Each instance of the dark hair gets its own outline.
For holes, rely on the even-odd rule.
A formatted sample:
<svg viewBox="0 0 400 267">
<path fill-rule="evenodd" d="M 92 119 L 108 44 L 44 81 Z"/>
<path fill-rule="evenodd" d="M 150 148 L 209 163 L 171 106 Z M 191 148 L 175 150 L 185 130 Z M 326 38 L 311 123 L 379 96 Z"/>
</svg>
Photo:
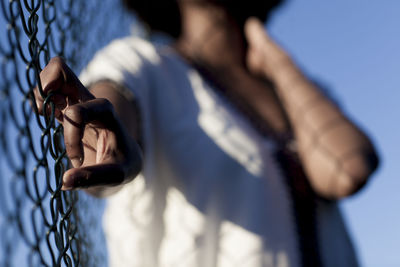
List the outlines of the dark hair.
<svg viewBox="0 0 400 267">
<path fill-rule="evenodd" d="M 144 21 L 152 30 L 165 32 L 173 37 L 178 38 L 181 32 L 181 16 L 177 0 L 124 0 L 125 5 L 136 13 L 140 19 Z M 258 17 L 261 21 L 266 21 L 269 17 L 272 10 L 280 5 L 285 0 L 212 0 L 217 4 L 226 7 L 228 11 L 237 19 L 239 23 L 243 23 L 250 16 Z"/>
<path fill-rule="evenodd" d="M 178 38 L 181 32 L 181 16 L 178 4 L 176 0 L 124 0 L 125 5 L 136 13 L 140 19 L 148 25 L 152 30 L 165 32 L 173 37 Z"/>
</svg>

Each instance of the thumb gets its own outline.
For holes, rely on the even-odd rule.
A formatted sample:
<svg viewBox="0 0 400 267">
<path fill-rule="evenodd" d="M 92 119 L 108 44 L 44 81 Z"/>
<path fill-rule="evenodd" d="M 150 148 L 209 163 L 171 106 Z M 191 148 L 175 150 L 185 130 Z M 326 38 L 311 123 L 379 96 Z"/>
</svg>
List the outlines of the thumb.
<svg viewBox="0 0 400 267">
<path fill-rule="evenodd" d="M 67 190 L 80 189 L 87 188 L 95 186 L 115 186 L 123 183 L 127 178 L 123 167 L 121 164 L 113 163 L 109 163 L 107 164 L 99 164 L 90 166 L 75 168 L 69 170 L 65 173 L 63 177 L 63 181 L 62 190 Z"/>
</svg>

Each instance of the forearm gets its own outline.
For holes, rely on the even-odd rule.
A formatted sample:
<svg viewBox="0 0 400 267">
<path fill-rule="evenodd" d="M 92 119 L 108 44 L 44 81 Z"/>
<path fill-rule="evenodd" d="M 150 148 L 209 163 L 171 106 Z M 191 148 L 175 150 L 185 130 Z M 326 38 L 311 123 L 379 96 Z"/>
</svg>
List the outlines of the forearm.
<svg viewBox="0 0 400 267">
<path fill-rule="evenodd" d="M 377 165 L 377 157 L 372 144 L 365 134 L 350 121 L 335 104 L 330 101 L 319 89 L 305 77 L 289 57 L 282 56 L 277 60 L 275 69 L 266 73 L 274 82 L 276 91 L 287 114 L 298 145 L 299 154 L 314 190 L 322 196 L 329 198 L 338 198 L 352 194 L 362 187 Z"/>
</svg>

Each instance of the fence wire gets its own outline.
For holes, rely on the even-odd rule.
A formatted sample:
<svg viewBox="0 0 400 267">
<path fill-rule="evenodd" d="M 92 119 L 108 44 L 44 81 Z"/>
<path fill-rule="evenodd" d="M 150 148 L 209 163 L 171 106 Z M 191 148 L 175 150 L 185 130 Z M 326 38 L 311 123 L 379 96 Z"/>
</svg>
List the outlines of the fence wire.
<svg viewBox="0 0 400 267">
<path fill-rule="evenodd" d="M 99 1 L 77 0 L 0 0 L 0 166 L 0 266 L 104 266 L 106 262 L 105 248 L 101 231 L 100 216 L 94 211 L 103 203 L 76 192 L 61 192 L 62 176 L 68 165 L 63 144 L 63 129 L 55 120 L 53 103 L 48 95 L 44 102 L 49 111 L 42 117 L 37 115 L 35 105 L 31 105 L 34 98 L 32 89 L 37 86 L 42 93 L 39 73 L 53 56 L 62 56 L 77 74 L 85 66 L 96 50 L 117 36 L 125 34 L 121 26 L 131 24 L 130 19 L 123 13 L 118 1 L 109 0 Z"/>
</svg>

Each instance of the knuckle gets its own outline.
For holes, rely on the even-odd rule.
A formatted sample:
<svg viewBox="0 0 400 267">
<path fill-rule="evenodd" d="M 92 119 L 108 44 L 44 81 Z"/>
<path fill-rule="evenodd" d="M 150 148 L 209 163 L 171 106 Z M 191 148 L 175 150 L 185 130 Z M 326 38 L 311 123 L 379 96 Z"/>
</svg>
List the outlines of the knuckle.
<svg viewBox="0 0 400 267">
<path fill-rule="evenodd" d="M 76 142 L 75 141 L 75 140 L 70 138 L 66 138 L 64 141 L 64 144 L 66 149 L 69 156 L 71 156 L 71 153 L 78 143 Z"/>
<path fill-rule="evenodd" d="M 73 158 L 80 157 L 80 142 L 78 138 L 73 138 L 70 136 L 66 136 L 64 139 L 64 143 L 67 154 L 69 158 Z"/>
<path fill-rule="evenodd" d="M 79 157 L 81 154 L 81 138 L 79 134 L 74 132 L 73 132 L 68 131 L 64 132 L 64 144 L 68 157 L 71 158 Z"/>
<path fill-rule="evenodd" d="M 54 76 L 55 73 L 56 74 L 57 74 L 61 73 L 63 69 L 65 64 L 63 60 L 59 57 L 55 57 L 51 59 L 50 60 L 46 66 L 42 71 L 41 73 L 42 79 L 49 75 Z M 51 75 L 52 73 L 53 75 Z M 57 76 L 59 75 L 56 75 Z"/>
<path fill-rule="evenodd" d="M 40 79 L 43 91 L 46 95 L 49 91 L 60 89 L 58 88 L 64 83 L 66 79 L 65 74 L 65 70 L 66 66 L 63 60 L 59 57 L 55 57 L 50 60 L 45 68 L 41 71 L 40 75 Z"/>
<path fill-rule="evenodd" d="M 85 112 L 83 107 L 79 105 L 73 105 L 68 107 L 67 107 L 64 114 L 67 117 L 77 123 L 81 123 Z"/>
<path fill-rule="evenodd" d="M 101 106 L 102 106 L 105 117 L 109 119 L 115 118 L 114 106 L 112 104 L 109 100 L 104 98 L 99 98 L 101 99 L 98 99 L 100 107 Z"/>
<path fill-rule="evenodd" d="M 58 56 L 56 57 L 51 58 L 47 66 L 51 66 L 55 68 L 59 68 L 62 69 L 65 64 L 64 61 L 61 57 Z"/>
<path fill-rule="evenodd" d="M 105 110 L 109 111 L 113 110 L 113 106 L 111 102 L 107 99 L 103 98 L 99 98 L 98 100 L 100 105 L 104 107 Z"/>
</svg>

